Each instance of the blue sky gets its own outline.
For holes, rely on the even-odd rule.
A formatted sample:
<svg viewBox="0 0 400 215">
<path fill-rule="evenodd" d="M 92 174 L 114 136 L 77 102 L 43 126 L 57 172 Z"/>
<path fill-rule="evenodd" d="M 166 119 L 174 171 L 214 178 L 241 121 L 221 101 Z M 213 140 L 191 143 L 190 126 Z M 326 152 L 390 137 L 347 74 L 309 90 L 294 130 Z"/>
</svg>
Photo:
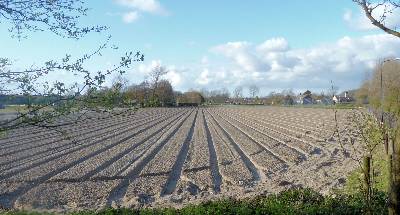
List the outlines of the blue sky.
<svg viewBox="0 0 400 215">
<path fill-rule="evenodd" d="M 60 38 L 48 32 L 33 33 L 26 39 L 19 41 L 10 37 L 6 24 L 0 24 L 0 56 L 15 59 L 15 68 L 23 68 L 32 64 L 39 65 L 49 59 L 60 58 L 67 53 L 78 56 L 96 49 L 108 36 L 112 35 L 111 43 L 120 47 L 117 51 L 106 51 L 103 56 L 88 63 L 88 67 L 94 70 L 105 68 L 118 61 L 118 57 L 126 51 L 142 51 L 145 55 L 145 63 L 136 64 L 127 72 L 126 77 L 132 83 L 137 83 L 144 79 L 153 66 L 161 64 L 168 68 L 170 72 L 165 78 L 169 79 L 177 90 L 199 89 L 203 88 L 214 89 L 226 88 L 231 90 L 238 86 L 245 87 L 256 83 L 261 89 L 261 94 L 290 88 L 296 91 L 311 89 L 319 91 L 327 89 L 332 78 L 341 89 L 356 88 L 367 72 L 372 70 L 374 62 L 383 57 L 396 56 L 400 55 L 400 41 L 375 29 L 363 17 L 359 8 L 350 0 L 258 0 L 250 1 L 228 0 L 179 1 L 175 0 L 93 0 L 86 3 L 91 10 L 86 18 L 82 18 L 82 25 L 107 25 L 110 29 L 100 34 L 93 33 L 77 41 Z M 69 80 L 68 75 L 61 73 L 47 78 Z M 400 23 L 397 15 L 392 18 L 394 24 Z"/>
</svg>

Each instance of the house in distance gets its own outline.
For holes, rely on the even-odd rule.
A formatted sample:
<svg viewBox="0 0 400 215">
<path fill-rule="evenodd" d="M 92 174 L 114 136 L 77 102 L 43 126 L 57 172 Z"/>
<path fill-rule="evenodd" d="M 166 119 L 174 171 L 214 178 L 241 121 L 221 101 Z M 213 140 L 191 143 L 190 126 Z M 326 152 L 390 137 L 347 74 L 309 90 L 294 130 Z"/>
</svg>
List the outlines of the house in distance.
<svg viewBox="0 0 400 215">
<path fill-rule="evenodd" d="M 346 91 L 345 90 L 344 95 L 334 95 L 332 99 L 333 103 L 336 104 L 347 104 L 355 102 L 355 101 L 354 97 L 350 95 L 348 91 Z"/>
</svg>

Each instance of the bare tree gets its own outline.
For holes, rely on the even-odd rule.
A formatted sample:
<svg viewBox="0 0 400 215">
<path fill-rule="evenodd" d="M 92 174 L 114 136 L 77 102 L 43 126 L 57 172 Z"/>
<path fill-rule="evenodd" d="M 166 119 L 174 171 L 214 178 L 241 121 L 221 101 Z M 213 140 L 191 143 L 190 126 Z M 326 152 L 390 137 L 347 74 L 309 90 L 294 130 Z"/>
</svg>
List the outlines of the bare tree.
<svg viewBox="0 0 400 215">
<path fill-rule="evenodd" d="M 158 84 L 162 77 L 168 73 L 169 72 L 166 68 L 166 67 L 160 65 L 156 65 L 158 66 L 154 67 L 149 75 L 150 82 L 152 86 L 153 90 L 152 91 L 152 96 L 155 96 L 155 92 L 158 86 Z"/>
<path fill-rule="evenodd" d="M 330 96 L 331 98 L 336 95 L 338 94 L 339 87 L 333 84 L 335 83 L 331 80 L 331 82 L 330 80 L 331 84 L 330 88 L 327 89 L 327 93 L 329 97 Z"/>
<path fill-rule="evenodd" d="M 281 105 L 285 104 L 286 100 L 285 102 L 285 95 L 283 91 L 282 93 L 276 92 L 272 92 L 266 97 L 267 103 L 269 103 L 271 105 Z"/>
<path fill-rule="evenodd" d="M 229 99 L 230 95 L 229 91 L 225 88 L 224 88 L 217 90 L 213 90 L 209 91 L 204 94 L 202 94 L 208 102 L 213 103 L 217 103 L 221 104 L 226 102 Z"/>
<path fill-rule="evenodd" d="M 230 93 L 228 89 L 226 88 L 221 88 L 220 92 L 220 96 L 222 100 L 223 98 L 223 102 L 224 102 L 229 99 L 230 95 Z"/>
<path fill-rule="evenodd" d="M 249 92 L 251 97 L 253 98 L 257 97 L 256 96 L 259 92 L 259 87 L 255 85 L 250 85 L 249 88 Z"/>
<path fill-rule="evenodd" d="M 233 92 L 234 97 L 237 101 L 238 100 L 243 97 L 243 87 L 241 86 L 239 86 L 235 88 Z"/>
<path fill-rule="evenodd" d="M 398 26 L 388 26 L 386 21 L 388 16 L 393 13 L 396 9 L 400 8 L 400 1 L 398 0 L 381 0 L 377 1 L 365 0 L 353 0 L 353 2 L 357 3 L 363 10 L 364 11 L 366 16 L 371 22 L 374 25 L 381 29 L 387 33 L 395 36 L 400 38 L 400 32 L 396 30 Z M 382 9 L 383 8 L 382 13 L 380 14 L 374 14 L 374 11 L 377 11 L 377 9 Z"/>
<path fill-rule="evenodd" d="M 18 38 L 27 37 L 26 31 L 31 32 L 48 30 L 62 37 L 77 38 L 82 37 L 91 31 L 101 31 L 107 28 L 104 26 L 79 27 L 78 22 L 81 17 L 86 15 L 88 11 L 88 8 L 84 7 L 83 1 L 79 0 L 34 0 L 30 1 L 10 0 L 2 0 L 0 3 L 0 23 L 6 22 L 9 26 L 9 30 L 13 36 Z"/>
<path fill-rule="evenodd" d="M 120 74 L 119 74 L 113 79 L 112 83 L 112 87 L 120 91 L 126 91 L 128 86 L 129 80 L 125 77 Z"/>
</svg>

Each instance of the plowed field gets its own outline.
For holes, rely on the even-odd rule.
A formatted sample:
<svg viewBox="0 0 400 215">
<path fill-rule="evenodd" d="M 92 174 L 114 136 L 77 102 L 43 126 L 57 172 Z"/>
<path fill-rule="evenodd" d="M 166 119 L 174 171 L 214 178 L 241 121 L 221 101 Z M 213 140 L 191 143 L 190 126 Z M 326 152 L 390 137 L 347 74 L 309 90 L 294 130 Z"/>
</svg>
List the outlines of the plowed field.
<svg viewBox="0 0 400 215">
<path fill-rule="evenodd" d="M 55 131 L 32 127 L 28 127 L 15 130 L 0 140 L 0 208 L 21 208 L 58 209 L 62 210 L 96 208 L 110 206 L 152 206 L 163 205 L 178 206 L 188 203 L 223 197 L 240 197 L 276 192 L 293 187 L 310 187 L 324 193 L 335 187 L 342 186 L 347 173 L 356 167 L 356 162 L 342 154 L 340 146 L 332 135 L 335 126 L 333 111 L 328 109 L 301 108 L 243 107 L 210 107 L 206 108 L 171 108 L 143 109 L 131 114 L 102 118 L 63 127 L 68 134 L 68 138 Z M 338 112 L 341 125 L 345 125 L 344 118 L 347 111 L 342 110 Z"/>
</svg>

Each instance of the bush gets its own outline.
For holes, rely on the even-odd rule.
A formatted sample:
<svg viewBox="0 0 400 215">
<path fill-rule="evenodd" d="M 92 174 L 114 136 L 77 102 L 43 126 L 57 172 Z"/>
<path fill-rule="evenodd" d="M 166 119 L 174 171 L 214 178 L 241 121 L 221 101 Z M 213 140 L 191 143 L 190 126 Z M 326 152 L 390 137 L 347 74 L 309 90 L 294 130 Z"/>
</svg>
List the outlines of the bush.
<svg viewBox="0 0 400 215">
<path fill-rule="evenodd" d="M 90 215 L 94 214 L 105 215 L 117 215 L 138 214 L 142 215 L 165 214 L 199 215 L 208 214 L 241 214 L 245 215 L 250 214 L 293 214 L 297 215 L 308 214 L 364 214 L 366 206 L 364 199 L 361 193 L 351 195 L 341 194 L 337 196 L 324 196 L 310 189 L 293 189 L 278 194 L 266 196 L 261 196 L 242 200 L 228 199 L 207 202 L 197 205 L 190 205 L 180 209 L 169 208 L 159 209 L 127 209 L 123 208 L 119 209 L 106 209 L 97 212 L 93 211 L 85 211 L 69 213 L 75 215 Z M 386 193 L 380 192 L 373 196 L 372 205 L 374 214 L 386 214 Z M 38 213 L 20 212 L 9 212 L 5 214 L 36 214 Z"/>
</svg>

